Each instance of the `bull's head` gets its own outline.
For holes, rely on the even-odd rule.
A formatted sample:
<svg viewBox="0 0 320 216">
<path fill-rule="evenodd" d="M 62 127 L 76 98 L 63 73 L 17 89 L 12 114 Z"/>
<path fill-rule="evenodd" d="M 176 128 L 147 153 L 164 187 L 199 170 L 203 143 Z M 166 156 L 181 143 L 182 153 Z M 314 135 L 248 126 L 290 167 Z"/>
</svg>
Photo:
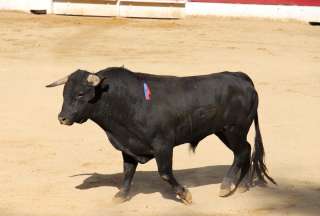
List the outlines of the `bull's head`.
<svg viewBox="0 0 320 216">
<path fill-rule="evenodd" d="M 63 96 L 64 100 L 63 104 L 62 109 L 58 117 L 61 124 L 67 125 L 71 125 L 75 122 L 78 123 L 82 123 L 86 121 L 92 111 L 94 102 L 98 96 L 98 91 L 97 89 L 102 82 L 102 79 L 98 75 L 82 70 L 77 70 L 77 71 L 66 77 L 56 81 L 46 86 L 47 87 L 53 87 L 65 84 L 63 92 Z"/>
</svg>

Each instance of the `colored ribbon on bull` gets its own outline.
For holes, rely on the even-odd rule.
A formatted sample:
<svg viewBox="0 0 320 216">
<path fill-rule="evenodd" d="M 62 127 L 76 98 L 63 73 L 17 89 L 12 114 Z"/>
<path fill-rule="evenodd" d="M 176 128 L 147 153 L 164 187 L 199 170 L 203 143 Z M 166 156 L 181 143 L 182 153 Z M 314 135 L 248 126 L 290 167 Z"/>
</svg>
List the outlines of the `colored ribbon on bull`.
<svg viewBox="0 0 320 216">
<path fill-rule="evenodd" d="M 147 83 L 145 81 L 144 83 L 144 91 L 145 99 L 147 100 L 151 100 L 151 91 Z"/>
</svg>

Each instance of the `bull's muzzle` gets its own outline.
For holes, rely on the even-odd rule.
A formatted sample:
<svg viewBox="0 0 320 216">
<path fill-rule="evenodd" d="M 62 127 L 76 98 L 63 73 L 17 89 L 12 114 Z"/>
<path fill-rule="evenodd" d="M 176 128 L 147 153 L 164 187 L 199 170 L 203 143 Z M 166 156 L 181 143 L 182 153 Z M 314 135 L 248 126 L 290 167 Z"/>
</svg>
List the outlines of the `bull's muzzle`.
<svg viewBox="0 0 320 216">
<path fill-rule="evenodd" d="M 59 116 L 58 119 L 60 123 L 60 124 L 65 125 L 72 125 L 73 123 L 73 122 L 66 118 L 62 116 Z"/>
</svg>

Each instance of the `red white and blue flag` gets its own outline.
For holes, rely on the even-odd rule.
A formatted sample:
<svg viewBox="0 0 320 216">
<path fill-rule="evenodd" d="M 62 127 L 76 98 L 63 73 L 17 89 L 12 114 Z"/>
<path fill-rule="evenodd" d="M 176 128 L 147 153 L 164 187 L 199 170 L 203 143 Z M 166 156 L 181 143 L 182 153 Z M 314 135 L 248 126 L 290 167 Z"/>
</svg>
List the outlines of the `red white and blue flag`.
<svg viewBox="0 0 320 216">
<path fill-rule="evenodd" d="M 144 84 L 144 92 L 145 98 L 146 100 L 150 100 L 151 98 L 151 91 L 147 83 L 145 81 Z"/>
</svg>

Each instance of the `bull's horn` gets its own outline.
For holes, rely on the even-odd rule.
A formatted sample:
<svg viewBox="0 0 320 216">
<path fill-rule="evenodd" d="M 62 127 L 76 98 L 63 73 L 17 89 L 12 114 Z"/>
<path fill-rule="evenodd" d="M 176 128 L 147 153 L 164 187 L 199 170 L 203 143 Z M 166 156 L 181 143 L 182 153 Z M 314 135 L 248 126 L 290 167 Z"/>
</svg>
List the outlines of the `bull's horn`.
<svg viewBox="0 0 320 216">
<path fill-rule="evenodd" d="M 93 86 L 95 86 L 100 85 L 98 84 L 102 81 L 101 80 L 98 76 L 94 74 L 90 74 L 87 78 L 88 83 Z"/>
<path fill-rule="evenodd" d="M 48 85 L 45 86 L 47 87 L 53 87 L 64 84 L 68 81 L 69 76 L 67 76 L 54 82 Z"/>
</svg>

